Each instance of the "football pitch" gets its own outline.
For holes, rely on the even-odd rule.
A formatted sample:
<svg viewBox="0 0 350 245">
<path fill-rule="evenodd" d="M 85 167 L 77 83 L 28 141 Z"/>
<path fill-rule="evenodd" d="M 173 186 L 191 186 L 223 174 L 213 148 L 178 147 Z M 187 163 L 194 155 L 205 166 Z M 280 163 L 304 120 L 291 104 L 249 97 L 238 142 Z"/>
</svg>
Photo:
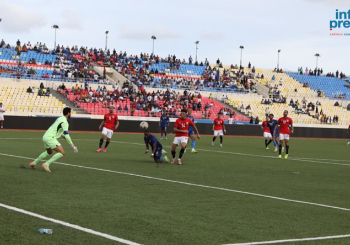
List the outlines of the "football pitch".
<svg viewBox="0 0 350 245">
<path fill-rule="evenodd" d="M 211 137 L 205 136 L 197 141 L 198 154 L 184 153 L 183 165 L 157 164 L 145 152 L 142 134 L 114 134 L 107 153 L 96 153 L 100 133 L 70 133 L 74 143 L 78 148 L 80 153 L 74 154 L 68 144 L 61 139 L 66 155 L 50 166 L 52 173 L 43 172 L 39 163 L 34 171 L 27 164 L 43 151 L 42 132 L 0 131 L 0 244 L 148 244 L 153 245 L 176 244 L 202 245 L 211 244 L 280 244 L 282 240 L 288 244 L 350 244 L 350 169 L 349 148 L 344 140 L 291 139 L 289 159 L 278 159 L 272 145 L 266 151 L 263 138 L 233 137 L 224 137 L 224 147 L 219 147 L 218 138 L 215 147 L 211 146 Z M 167 140 L 161 141 L 170 158 L 170 147 L 174 136 L 169 135 Z M 37 234 L 39 228 L 53 228 L 53 235 Z"/>
</svg>

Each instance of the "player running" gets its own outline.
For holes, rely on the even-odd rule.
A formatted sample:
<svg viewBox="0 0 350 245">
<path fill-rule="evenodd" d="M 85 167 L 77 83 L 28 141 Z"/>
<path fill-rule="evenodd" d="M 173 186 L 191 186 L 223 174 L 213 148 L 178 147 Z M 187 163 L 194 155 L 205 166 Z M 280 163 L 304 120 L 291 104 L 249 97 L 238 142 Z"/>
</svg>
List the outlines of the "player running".
<svg viewBox="0 0 350 245">
<path fill-rule="evenodd" d="M 191 144 L 192 148 L 191 153 L 197 153 L 197 151 L 195 149 L 195 134 L 193 129 L 191 125 L 189 128 L 188 135 L 191 139 Z M 187 114 L 187 116 L 186 117 L 190 119 L 195 125 L 195 122 L 194 117 L 190 114 L 192 114 L 192 110 L 193 109 L 189 108 Z M 185 151 L 186 153 L 186 148 Z"/>
<path fill-rule="evenodd" d="M 4 129 L 4 115 L 2 114 L 6 111 L 3 109 L 3 103 L 0 103 L 0 128 L 3 129 Z"/>
<path fill-rule="evenodd" d="M 67 107 L 63 109 L 63 116 L 56 119 L 56 120 L 46 132 L 43 137 L 43 141 L 46 151 L 41 154 L 36 160 L 30 163 L 30 167 L 34 169 L 37 163 L 53 153 L 53 150 L 57 152 L 51 159 L 42 164 L 43 169 L 47 172 L 51 172 L 49 167 L 52 163 L 56 161 L 65 155 L 65 151 L 57 139 L 61 137 L 65 138 L 66 140 L 71 146 L 74 152 L 74 153 L 78 153 L 78 149 L 73 143 L 71 139 L 68 131 L 69 125 L 67 120 L 71 115 L 71 108 Z"/>
<path fill-rule="evenodd" d="M 274 152 L 276 152 L 278 151 L 279 141 L 278 143 L 279 137 L 279 128 L 277 126 L 277 120 L 273 119 L 275 115 L 271 114 L 269 116 L 268 126 L 270 129 L 271 134 L 272 136 L 274 147 L 275 147 Z M 276 134 L 275 132 L 274 134 L 276 126 L 277 127 Z M 282 147 L 282 152 L 284 152 L 284 147 Z"/>
<path fill-rule="evenodd" d="M 99 144 L 99 149 L 98 147 L 97 152 L 101 152 L 103 143 L 106 136 L 107 136 L 107 138 L 103 152 L 107 152 L 107 148 L 109 144 L 115 129 L 116 131 L 119 126 L 118 116 L 115 114 L 114 113 L 114 108 L 115 107 L 111 106 L 108 114 L 105 114 L 104 119 L 101 123 L 99 127 L 100 131 L 102 129 L 102 133 Z"/>
<path fill-rule="evenodd" d="M 221 119 L 222 113 L 220 112 L 219 111 L 218 116 L 215 120 L 214 118 L 213 127 L 214 135 L 212 143 L 212 145 L 213 147 L 215 143 L 214 143 L 218 135 L 219 137 L 220 135 L 220 147 L 223 147 L 222 142 L 223 144 L 223 136 L 225 132 L 226 134 L 225 124 L 224 126 L 224 121 L 225 120 Z"/>
<path fill-rule="evenodd" d="M 166 151 L 163 150 L 162 146 L 155 136 L 153 135 L 152 135 L 148 130 L 144 132 L 144 141 L 146 145 L 146 150 L 145 154 L 147 154 L 149 151 L 149 145 L 151 146 L 152 152 L 151 156 L 157 164 L 158 163 L 162 163 L 166 162 L 169 163 L 169 160 L 166 155 L 165 157 Z M 163 154 L 163 158 L 162 156 Z"/>
<path fill-rule="evenodd" d="M 269 117 L 266 117 L 266 120 L 262 122 L 261 129 L 262 127 L 263 132 L 263 136 L 265 139 L 265 148 L 268 149 L 269 149 L 268 146 L 272 141 L 272 137 L 270 129 L 268 126 Z"/>
<path fill-rule="evenodd" d="M 288 112 L 289 111 L 285 110 L 282 117 L 277 121 L 277 125 L 280 127 L 279 134 L 280 143 L 279 148 L 279 158 L 282 158 L 281 155 L 282 148 L 283 144 L 283 140 L 285 143 L 286 150 L 285 159 L 289 158 L 288 157 L 289 149 L 289 144 L 290 134 L 294 132 L 293 122 L 291 118 L 288 117 Z M 275 136 L 277 129 L 277 127 L 276 126 L 274 133 Z M 289 126 L 291 126 L 291 129 L 289 129 Z"/>
<path fill-rule="evenodd" d="M 187 113 L 187 109 L 182 109 L 181 111 L 180 118 L 177 119 L 174 126 L 175 137 L 172 146 L 172 152 L 171 150 L 172 156 L 171 163 L 173 164 L 175 161 L 176 149 L 178 145 L 181 145 L 181 149 L 179 154 L 178 163 L 180 166 L 182 163 L 181 159 L 185 150 L 188 140 L 188 134 L 189 126 L 192 126 L 194 130 L 197 135 L 198 139 L 200 139 L 200 136 L 198 131 L 193 121 L 186 117 Z"/>
</svg>

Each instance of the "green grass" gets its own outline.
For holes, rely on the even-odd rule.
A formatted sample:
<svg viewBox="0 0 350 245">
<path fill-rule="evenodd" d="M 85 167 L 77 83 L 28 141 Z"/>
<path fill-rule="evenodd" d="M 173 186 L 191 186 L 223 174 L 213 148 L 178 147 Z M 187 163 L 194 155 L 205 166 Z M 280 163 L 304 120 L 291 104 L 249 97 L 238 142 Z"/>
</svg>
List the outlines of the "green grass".
<svg viewBox="0 0 350 245">
<path fill-rule="evenodd" d="M 346 211 L 243 194 L 121 174 L 61 165 L 55 163 L 51 165 L 52 174 L 45 173 L 38 164 L 36 171 L 27 167 L 30 160 L 0 155 L 0 178 L 1 182 L 0 203 L 16 207 L 52 218 L 143 244 L 161 245 L 166 244 L 219 244 L 301 238 L 350 234 L 350 211 Z M 196 184 L 224 188 L 341 207 L 350 208 L 350 163 L 346 142 L 341 140 L 291 139 L 289 159 L 264 158 L 260 156 L 277 156 L 272 150 L 265 150 L 261 138 L 225 137 L 223 148 L 211 145 L 211 137 L 205 137 L 197 141 L 198 154 L 186 153 L 183 158 L 183 165 L 155 164 L 149 155 L 144 154 L 143 136 L 135 134 L 114 134 L 108 153 L 96 153 L 99 138 L 99 134 L 91 133 L 72 133 L 71 136 L 80 153 L 75 155 L 66 143 L 62 143 L 67 153 L 59 162 L 82 166 L 104 169 Z M 0 244 L 117 244 L 110 240 L 9 210 L 0 207 Z M 0 131 L 0 153 L 35 158 L 43 151 L 42 132 L 30 132 Z M 304 242 L 301 244 L 350 244 L 350 238 L 310 242 Z M 35 231 L 40 228 L 53 228 L 53 235 L 40 235 Z M 165 149 L 169 152 L 173 136 L 166 141 L 161 141 Z M 304 162 L 296 158 L 314 158 Z M 242 153 L 250 155 L 231 154 Z"/>
</svg>

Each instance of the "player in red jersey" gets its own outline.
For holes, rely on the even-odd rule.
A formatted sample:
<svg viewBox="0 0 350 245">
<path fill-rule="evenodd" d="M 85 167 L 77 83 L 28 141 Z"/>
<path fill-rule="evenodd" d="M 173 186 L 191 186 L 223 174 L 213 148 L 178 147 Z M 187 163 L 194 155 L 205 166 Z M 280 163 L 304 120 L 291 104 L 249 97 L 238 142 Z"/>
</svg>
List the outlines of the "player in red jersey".
<svg viewBox="0 0 350 245">
<path fill-rule="evenodd" d="M 200 139 L 200 136 L 198 131 L 193 121 L 185 116 L 187 115 L 187 109 L 182 109 L 181 111 L 180 118 L 177 119 L 175 123 L 174 128 L 175 137 L 172 146 L 172 152 L 171 150 L 172 156 L 171 162 L 172 164 L 176 161 L 175 160 L 176 149 L 178 145 L 181 145 L 181 149 L 179 154 L 178 163 L 180 165 L 182 164 L 181 159 L 184 153 L 188 140 L 188 134 L 189 128 L 191 125 L 197 135 L 198 139 Z"/>
<path fill-rule="evenodd" d="M 279 146 L 279 158 L 282 158 L 281 155 L 282 148 L 283 144 L 283 140 L 285 143 L 286 150 L 285 159 L 289 158 L 288 157 L 289 149 L 289 144 L 290 134 L 294 132 L 293 122 L 291 118 L 288 117 L 288 112 L 286 109 L 283 114 L 283 118 L 282 116 L 277 122 L 278 127 L 280 127 L 279 132 L 280 145 Z M 277 128 L 276 126 L 274 134 L 275 135 Z M 288 128 L 291 127 L 291 129 Z"/>
<path fill-rule="evenodd" d="M 265 139 L 265 145 L 266 149 L 269 149 L 268 146 L 272 141 L 272 137 L 270 129 L 268 126 L 268 121 L 269 123 L 270 119 L 269 117 L 266 117 L 266 120 L 262 122 L 262 126 L 261 127 L 263 131 L 263 135 Z"/>
<path fill-rule="evenodd" d="M 119 126 L 118 116 L 115 114 L 114 113 L 114 108 L 115 107 L 111 106 L 108 114 L 105 114 L 104 119 L 100 125 L 99 127 L 100 131 L 102 129 L 102 133 L 99 144 L 99 148 L 98 148 L 97 152 L 100 152 L 102 150 L 102 146 L 105 138 L 107 135 L 107 138 L 105 146 L 103 150 L 103 152 L 106 152 L 114 131 L 115 129 L 116 131 Z"/>
<path fill-rule="evenodd" d="M 226 131 L 223 118 L 222 120 L 221 118 L 222 114 L 220 111 L 218 114 L 218 116 L 215 120 L 214 118 L 213 127 L 214 135 L 212 143 L 212 146 L 214 146 L 214 143 L 218 135 L 219 137 L 220 135 L 220 147 L 222 147 L 223 140 L 223 136 Z"/>
</svg>

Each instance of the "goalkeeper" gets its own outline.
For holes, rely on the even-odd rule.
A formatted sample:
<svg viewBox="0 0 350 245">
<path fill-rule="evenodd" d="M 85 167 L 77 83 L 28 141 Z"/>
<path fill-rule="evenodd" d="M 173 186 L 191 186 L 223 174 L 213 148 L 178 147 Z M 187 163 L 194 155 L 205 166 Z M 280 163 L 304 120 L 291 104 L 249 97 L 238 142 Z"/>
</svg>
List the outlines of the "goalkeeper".
<svg viewBox="0 0 350 245">
<path fill-rule="evenodd" d="M 71 139 L 68 131 L 69 125 L 67 120 L 71 115 L 71 108 L 67 107 L 63 109 L 63 116 L 56 119 L 56 120 L 46 132 L 43 137 L 43 141 L 46 151 L 41 154 L 36 160 L 30 163 L 30 167 L 34 169 L 37 163 L 50 155 L 55 151 L 58 152 L 49 159 L 49 160 L 42 164 L 43 169 L 47 172 L 51 172 L 49 167 L 52 163 L 56 161 L 65 155 L 65 151 L 57 139 L 61 137 L 65 138 L 68 143 L 73 149 L 74 153 L 78 153 L 78 149 L 74 145 Z"/>
</svg>

